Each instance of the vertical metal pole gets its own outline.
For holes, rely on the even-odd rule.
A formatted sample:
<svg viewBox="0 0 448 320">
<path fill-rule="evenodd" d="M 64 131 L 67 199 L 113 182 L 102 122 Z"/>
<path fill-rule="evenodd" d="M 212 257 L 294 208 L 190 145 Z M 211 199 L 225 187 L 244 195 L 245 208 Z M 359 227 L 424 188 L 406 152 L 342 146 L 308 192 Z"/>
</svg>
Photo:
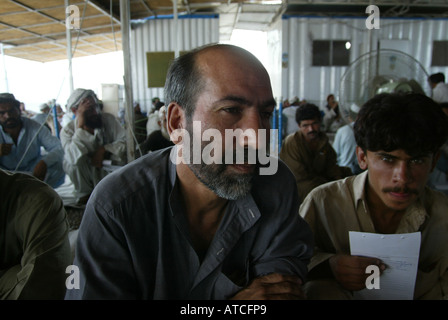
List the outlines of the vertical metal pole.
<svg viewBox="0 0 448 320">
<path fill-rule="evenodd" d="M 59 124 L 57 110 L 56 101 L 57 100 L 53 99 L 51 101 L 51 107 L 53 115 L 53 119 L 55 130 L 56 137 L 59 139 L 60 137 L 60 126 Z"/>
<path fill-rule="evenodd" d="M 180 38 L 181 34 L 179 28 L 178 10 L 177 5 L 177 0 L 172 0 L 173 4 L 173 11 L 174 27 L 174 31 L 176 36 L 175 47 L 175 58 L 178 58 L 179 56 Z"/>
<path fill-rule="evenodd" d="M 282 106 L 282 101 L 281 99 L 279 104 L 278 119 L 278 152 L 280 152 L 282 144 Z"/>
<path fill-rule="evenodd" d="M 278 146 L 277 139 L 277 132 L 278 134 L 277 125 L 277 108 L 274 108 L 273 112 L 272 121 L 272 129 L 274 129 L 272 132 L 270 144 L 270 151 L 271 155 L 273 154 L 277 154 L 277 144 Z"/>
<path fill-rule="evenodd" d="M 71 94 L 74 90 L 73 78 L 72 67 L 72 48 L 71 29 L 67 27 L 66 28 L 67 53 L 67 57 L 69 65 L 69 70 L 68 68 L 69 76 L 69 90 L 70 90 L 69 94 L 71 95 Z M 65 0 L 65 8 L 68 8 L 69 4 L 69 0 Z M 68 18 L 70 14 L 66 12 L 66 18 Z"/>
<path fill-rule="evenodd" d="M 130 1 L 126 0 L 120 0 L 120 14 L 122 38 L 122 46 L 124 61 L 124 72 L 125 112 L 127 147 L 127 157 L 128 163 L 135 160 L 135 150 L 134 133 L 133 135 L 135 125 L 134 120 L 133 99 L 132 76 L 130 49 Z"/>
</svg>

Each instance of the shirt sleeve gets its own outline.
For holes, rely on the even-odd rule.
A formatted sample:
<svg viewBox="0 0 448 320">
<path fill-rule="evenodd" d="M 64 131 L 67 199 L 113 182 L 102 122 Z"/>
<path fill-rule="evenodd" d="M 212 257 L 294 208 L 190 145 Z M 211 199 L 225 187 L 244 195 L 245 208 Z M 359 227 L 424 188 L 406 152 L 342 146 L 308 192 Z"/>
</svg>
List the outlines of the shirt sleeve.
<svg viewBox="0 0 448 320">
<path fill-rule="evenodd" d="M 69 300 L 116 299 L 137 299 L 141 298 L 138 294 L 138 286 L 132 264 L 133 260 L 129 253 L 128 247 L 124 239 L 123 231 L 113 218 L 99 208 L 88 202 L 86 208 L 77 238 L 74 265 L 79 268 L 80 288 L 67 289 L 65 299 Z M 97 269 L 101 267 L 101 272 Z"/>
<path fill-rule="evenodd" d="M 319 221 L 318 210 L 314 201 L 314 197 L 307 196 L 301 205 L 299 210 L 299 214 L 303 217 L 310 227 L 314 236 L 314 253 L 309 265 L 309 270 L 311 270 L 334 255 L 334 253 L 326 252 L 322 250 L 322 241 L 321 237 L 325 237 L 326 233 L 326 230 L 321 230 L 319 226 Z"/>
<path fill-rule="evenodd" d="M 64 158 L 68 163 L 72 165 L 76 165 L 79 159 L 83 156 L 95 151 L 95 136 L 80 128 L 74 128 L 75 122 L 67 124 L 61 132 L 61 142 L 65 153 Z"/>
<path fill-rule="evenodd" d="M 22 245 L 23 253 L 19 263 L 4 270 L 0 278 L 0 298 L 5 299 L 63 299 L 65 292 L 66 267 L 71 264 L 71 254 L 68 236 L 68 224 L 65 211 L 61 200 L 54 191 L 44 186 L 40 186 L 31 192 L 24 193 L 21 197 L 17 198 L 16 206 L 11 209 L 16 211 L 14 223 L 15 236 Z"/>
</svg>

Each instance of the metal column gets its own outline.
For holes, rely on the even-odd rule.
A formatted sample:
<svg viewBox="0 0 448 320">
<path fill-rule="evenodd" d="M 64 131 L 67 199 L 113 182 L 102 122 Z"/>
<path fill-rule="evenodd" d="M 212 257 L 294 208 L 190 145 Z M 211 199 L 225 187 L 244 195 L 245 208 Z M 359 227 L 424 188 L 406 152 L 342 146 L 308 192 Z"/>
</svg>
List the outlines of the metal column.
<svg viewBox="0 0 448 320">
<path fill-rule="evenodd" d="M 135 151 L 134 130 L 135 126 L 133 104 L 132 72 L 131 66 L 130 41 L 130 1 L 126 0 L 120 0 L 120 14 L 122 38 L 122 44 L 124 63 L 124 80 L 125 102 L 124 100 L 125 108 L 126 134 L 127 140 L 127 157 L 128 163 L 135 160 Z"/>
<path fill-rule="evenodd" d="M 72 66 L 72 46 L 71 33 L 71 29 L 67 26 L 66 25 L 66 29 L 67 53 L 67 57 L 69 65 L 69 70 L 68 68 L 69 76 L 69 84 L 70 96 L 74 89 L 73 79 Z M 69 6 L 69 0 L 65 0 L 66 15 L 66 19 L 70 16 L 70 12 L 66 12 Z"/>
</svg>

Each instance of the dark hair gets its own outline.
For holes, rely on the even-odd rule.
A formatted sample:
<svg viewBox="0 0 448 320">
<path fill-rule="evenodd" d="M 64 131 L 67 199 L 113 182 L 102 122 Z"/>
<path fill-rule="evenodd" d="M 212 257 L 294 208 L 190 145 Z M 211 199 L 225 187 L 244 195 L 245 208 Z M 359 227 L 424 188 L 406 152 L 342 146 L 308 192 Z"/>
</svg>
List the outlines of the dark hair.
<svg viewBox="0 0 448 320">
<path fill-rule="evenodd" d="M 20 101 L 16 100 L 14 96 L 14 95 L 7 93 L 2 93 L 4 94 L 0 94 L 0 103 L 9 104 L 13 105 L 13 107 L 15 107 L 18 109 L 20 109 Z"/>
<path fill-rule="evenodd" d="M 430 75 L 428 78 L 429 81 L 433 83 L 437 83 L 441 82 L 444 83 L 445 81 L 445 77 L 443 73 L 437 73 Z"/>
<path fill-rule="evenodd" d="M 185 111 L 187 119 L 191 119 L 194 112 L 196 102 L 204 84 L 201 73 L 196 66 L 196 60 L 198 52 L 203 51 L 201 50 L 208 46 L 204 46 L 192 50 L 180 56 L 171 63 L 168 71 L 164 89 L 164 99 L 167 106 L 172 102 L 178 103 Z"/>
<path fill-rule="evenodd" d="M 300 122 L 304 120 L 308 120 L 317 119 L 320 121 L 322 116 L 320 109 L 315 105 L 310 103 L 306 103 L 298 108 L 296 112 L 295 118 L 298 125 L 299 124 L 300 126 Z"/>
<path fill-rule="evenodd" d="M 354 127 L 355 138 L 358 146 L 365 151 L 374 151 L 383 150 L 387 152 L 400 149 L 404 150 L 409 156 L 416 156 L 431 153 L 435 153 L 446 141 L 448 137 L 448 118 L 443 112 L 438 104 L 425 95 L 413 93 L 396 93 L 390 94 L 386 93 L 377 95 L 365 103 L 358 114 Z"/>
</svg>

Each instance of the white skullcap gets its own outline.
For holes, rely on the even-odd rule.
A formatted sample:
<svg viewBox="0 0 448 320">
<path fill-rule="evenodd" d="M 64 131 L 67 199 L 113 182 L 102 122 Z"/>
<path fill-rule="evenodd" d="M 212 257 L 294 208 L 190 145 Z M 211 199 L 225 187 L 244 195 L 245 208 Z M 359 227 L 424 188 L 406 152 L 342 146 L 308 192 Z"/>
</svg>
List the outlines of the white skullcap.
<svg viewBox="0 0 448 320">
<path fill-rule="evenodd" d="M 95 93 L 91 90 L 81 89 L 77 89 L 73 91 L 73 92 L 70 96 L 67 102 L 67 107 L 70 111 L 71 107 L 76 109 L 81 101 L 83 99 L 87 97 L 92 96 L 96 97 Z"/>
</svg>

